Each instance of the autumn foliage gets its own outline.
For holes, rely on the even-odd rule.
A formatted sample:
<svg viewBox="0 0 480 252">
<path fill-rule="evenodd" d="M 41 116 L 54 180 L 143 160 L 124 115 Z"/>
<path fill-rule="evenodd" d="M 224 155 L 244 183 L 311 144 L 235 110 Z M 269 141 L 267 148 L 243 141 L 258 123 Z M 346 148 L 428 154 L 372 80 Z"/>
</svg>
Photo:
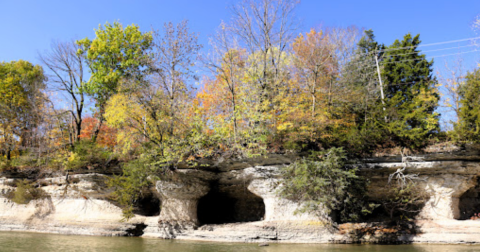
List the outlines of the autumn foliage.
<svg viewBox="0 0 480 252">
<path fill-rule="evenodd" d="M 103 168 L 120 163 L 124 174 L 112 180 L 117 199 L 132 217 L 132 205 L 143 188 L 158 177 L 172 175 L 181 165 L 200 166 L 204 160 L 242 159 L 277 154 L 295 153 L 302 156 L 309 152 L 330 153 L 325 160 L 318 156 L 304 164 L 304 178 L 312 178 L 309 172 L 325 172 L 329 178 L 335 172 L 345 177 L 342 187 L 348 187 L 357 176 L 352 169 L 344 174 L 344 162 L 323 162 L 336 156 L 330 150 L 338 151 L 342 160 L 348 157 L 365 157 L 387 147 L 422 148 L 439 137 L 439 115 L 436 111 L 440 97 L 433 71 L 433 60 L 428 61 L 418 48 L 421 44 L 420 37 L 408 34 L 388 46 L 379 43 L 371 30 L 364 31 L 355 27 L 320 27 L 300 32 L 293 16 L 297 0 L 244 0 L 232 6 L 232 22 L 221 24 L 209 41 L 209 48 L 203 51 L 197 33 L 190 30 L 188 21 L 164 23 L 163 29 L 144 32 L 135 24 L 124 26 L 118 22 L 108 23 L 95 29 L 95 37 L 53 45 L 50 52 L 40 56 L 43 67 L 24 61 L 0 62 L 0 168 L 36 166 L 70 170 Z M 458 121 L 454 128 L 456 141 L 464 142 L 480 142 L 480 105 L 477 98 L 480 92 L 479 70 L 466 76 L 467 85 L 458 89 Z M 292 166 L 284 176 L 302 180 L 301 168 Z M 300 187 L 292 183 L 293 196 L 311 185 L 302 181 L 295 181 Z M 330 183 L 322 177 L 317 180 L 321 192 Z M 91 116 L 85 116 L 87 109 L 93 111 Z"/>
<path fill-rule="evenodd" d="M 117 130 L 108 126 L 108 125 L 103 124 L 100 128 L 99 134 L 97 138 L 97 144 L 101 146 L 106 147 L 113 148 L 116 144 L 116 140 Z M 87 117 L 83 119 L 83 126 L 79 138 L 82 140 L 86 140 L 90 141 L 91 140 L 95 130 L 99 123 L 98 119 L 91 117 Z"/>
<path fill-rule="evenodd" d="M 124 26 L 118 22 L 102 24 L 96 29 L 94 38 L 86 38 L 70 43 L 57 43 L 51 53 L 43 56 L 42 61 L 52 79 L 47 81 L 41 67 L 24 62 L 2 63 L 0 69 L 0 144 L 2 155 L 20 154 L 24 149 L 35 147 L 39 156 L 57 152 L 69 157 L 79 142 L 91 141 L 95 146 L 136 159 L 143 155 L 160 167 L 174 167 L 180 163 L 206 158 L 261 156 L 270 153 L 302 152 L 345 146 L 355 156 L 368 154 L 388 144 L 395 143 L 408 148 L 420 148 L 438 131 L 438 115 L 434 111 L 438 102 L 436 79 L 431 75 L 433 62 L 428 62 L 416 47 L 420 44 L 419 37 L 406 36 L 389 47 L 382 45 L 375 41 L 372 31 L 363 31 L 354 27 L 321 27 L 299 33 L 293 17 L 296 1 L 277 1 L 265 0 L 262 5 L 255 1 L 244 1 L 232 7 L 233 13 L 232 22 L 221 24 L 210 40 L 210 48 L 201 54 L 202 45 L 198 43 L 198 34 L 190 30 L 186 20 L 176 24 L 169 22 L 161 29 L 143 33 L 137 25 Z M 61 110 L 42 93 L 46 84 L 65 95 L 68 99 Z M 84 112 L 86 108 L 94 110 L 92 117 L 85 117 Z M 413 59 L 419 60 L 414 64 L 402 62 Z M 27 136 L 34 133 L 41 137 L 34 138 Z M 382 87 L 379 77 L 385 79 Z M 379 66 L 371 67 L 377 61 Z"/>
</svg>

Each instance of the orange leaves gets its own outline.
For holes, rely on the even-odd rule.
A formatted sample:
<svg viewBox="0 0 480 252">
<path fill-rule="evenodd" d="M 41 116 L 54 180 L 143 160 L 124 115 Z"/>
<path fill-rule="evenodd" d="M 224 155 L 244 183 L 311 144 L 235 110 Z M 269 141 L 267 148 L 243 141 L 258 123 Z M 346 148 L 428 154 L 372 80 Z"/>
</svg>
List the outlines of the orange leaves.
<svg viewBox="0 0 480 252">
<path fill-rule="evenodd" d="M 333 73 L 336 69 L 337 64 L 334 57 L 334 45 L 329 40 L 328 34 L 323 34 L 323 32 L 312 30 L 304 35 L 301 34 L 297 37 L 292 45 L 292 48 L 295 55 L 295 64 L 302 67 L 301 70 L 309 72 L 320 73 L 319 76 L 323 76 L 322 72 L 327 75 Z"/>
<path fill-rule="evenodd" d="M 204 79 L 204 85 L 200 91 L 197 94 L 195 101 L 200 107 L 199 113 L 206 120 L 212 120 L 218 123 L 226 118 L 231 112 L 231 104 L 229 104 L 230 98 L 223 85 L 224 84 L 220 79 L 216 78 L 216 79 Z"/>
<path fill-rule="evenodd" d="M 278 148 L 292 142 L 299 143 L 325 141 L 333 141 L 355 124 L 355 117 L 345 104 L 357 96 L 339 81 L 339 64 L 336 54 L 339 47 L 333 43 L 334 34 L 330 31 L 326 32 L 313 30 L 299 36 L 292 44 L 292 52 L 288 53 L 275 47 L 269 48 L 267 53 L 259 51 L 249 52 L 237 48 L 226 52 L 212 65 L 214 76 L 203 78 L 203 86 L 197 93 L 193 103 L 192 110 L 205 124 L 204 133 L 222 140 L 226 145 L 230 149 L 233 142 L 238 146 L 258 145 Z"/>
<path fill-rule="evenodd" d="M 106 125 L 102 123 L 99 134 L 97 138 L 97 143 L 101 146 L 112 148 L 116 145 L 116 138 L 117 130 Z M 86 117 L 83 121 L 81 133 L 79 137 L 81 139 L 90 140 L 92 137 L 96 128 L 98 127 L 98 119 L 90 117 Z"/>
</svg>

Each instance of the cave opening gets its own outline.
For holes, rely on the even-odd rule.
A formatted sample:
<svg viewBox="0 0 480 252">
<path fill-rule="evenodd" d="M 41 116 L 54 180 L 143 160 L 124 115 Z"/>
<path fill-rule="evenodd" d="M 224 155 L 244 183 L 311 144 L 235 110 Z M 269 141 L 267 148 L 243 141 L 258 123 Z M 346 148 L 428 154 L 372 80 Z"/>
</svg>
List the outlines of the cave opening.
<svg viewBox="0 0 480 252">
<path fill-rule="evenodd" d="M 160 199 L 157 194 L 156 194 L 151 190 L 143 190 L 140 195 L 138 199 L 135 203 L 134 210 L 134 214 L 136 214 L 146 216 L 158 216 L 160 213 L 160 207 L 161 203 Z"/>
<path fill-rule="evenodd" d="M 259 221 L 263 219 L 265 214 L 265 205 L 262 198 L 252 193 L 246 189 L 245 185 L 225 185 L 213 184 L 209 193 L 199 200 L 197 211 L 199 221 L 201 225 L 208 224 L 220 224 Z"/>
<path fill-rule="evenodd" d="M 461 220 L 476 219 L 480 220 L 480 178 L 477 178 L 477 181 L 476 186 L 470 189 L 463 194 L 462 195 L 459 200 L 459 205 L 460 215 L 458 219 Z"/>
</svg>

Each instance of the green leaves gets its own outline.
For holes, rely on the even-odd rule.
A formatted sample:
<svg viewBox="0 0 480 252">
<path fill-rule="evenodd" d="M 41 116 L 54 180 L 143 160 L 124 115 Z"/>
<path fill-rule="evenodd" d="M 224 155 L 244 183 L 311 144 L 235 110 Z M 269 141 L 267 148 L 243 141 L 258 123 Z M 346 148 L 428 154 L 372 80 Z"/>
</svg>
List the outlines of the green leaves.
<svg viewBox="0 0 480 252">
<path fill-rule="evenodd" d="M 402 146 L 412 148 L 417 148 L 424 145 L 429 136 L 439 130 L 438 118 L 439 114 L 434 111 L 438 105 L 439 94 L 436 88 L 437 81 L 433 74 L 433 61 L 427 61 L 424 54 L 420 54 L 420 52 L 417 48 L 421 42 L 418 35 L 414 37 L 407 33 L 402 41 L 396 40 L 388 49 L 384 55 L 383 68 L 383 76 L 385 83 L 385 92 L 387 108 L 387 118 L 386 129 L 393 134 L 397 143 Z"/>
<path fill-rule="evenodd" d="M 107 22 L 104 27 L 100 26 L 95 32 L 97 37 L 93 40 L 86 38 L 75 42 L 81 47 L 77 53 L 86 58 L 86 62 L 90 70 L 91 74 L 90 80 L 85 85 L 85 92 L 93 96 L 96 101 L 96 107 L 98 108 L 99 122 L 97 129 L 91 139 L 95 141 L 101 125 L 104 120 L 103 115 L 106 103 L 111 96 L 119 92 L 119 85 L 121 81 L 130 81 L 134 83 L 138 83 L 143 81 L 145 73 L 148 69 L 147 65 L 150 60 L 147 51 L 151 46 L 152 42 L 152 33 L 142 33 L 137 25 L 131 25 L 124 28 L 118 21 L 111 24 Z"/>
<path fill-rule="evenodd" d="M 86 86 L 86 91 L 97 99 L 98 103 L 104 103 L 113 94 L 117 93 L 119 81 L 123 78 L 135 78 L 138 80 L 143 78 L 142 74 L 149 60 L 147 50 L 151 47 L 152 41 L 152 33 L 142 33 L 137 25 L 131 25 L 124 28 L 120 23 L 116 22 L 112 24 L 107 22 L 104 27 L 100 26 L 95 32 L 96 36 L 95 40 L 83 39 L 76 42 L 82 47 L 78 51 L 79 54 L 84 56 L 91 71 L 91 77 Z"/>
<path fill-rule="evenodd" d="M 364 179 L 358 176 L 356 168 L 348 168 L 346 165 L 346 152 L 341 148 L 333 148 L 322 152 L 313 152 L 308 158 L 304 158 L 282 169 L 283 185 L 280 192 L 281 196 L 299 203 L 301 203 L 300 212 L 309 212 L 321 217 L 325 214 L 329 214 L 333 211 L 340 212 L 340 221 L 349 221 L 356 220 L 363 214 L 370 213 L 375 206 L 366 202 L 365 195 L 367 182 Z"/>
<path fill-rule="evenodd" d="M 22 60 L 9 62 L 0 62 L 0 151 L 7 154 L 7 159 L 10 159 L 10 152 L 20 145 L 25 147 L 25 132 L 36 126 L 39 122 L 41 115 L 39 111 L 42 107 L 45 97 L 42 92 L 45 87 L 45 82 L 46 78 L 41 67 Z"/>
<path fill-rule="evenodd" d="M 124 173 L 120 176 L 116 176 L 108 181 L 108 186 L 115 189 L 111 195 L 111 199 L 117 202 L 121 205 L 124 219 L 127 220 L 135 216 L 134 215 L 135 205 L 139 202 L 137 202 L 141 195 L 142 191 L 152 185 L 152 182 L 160 179 L 159 177 L 166 167 L 162 160 L 153 152 L 149 152 L 147 151 L 137 159 L 126 163 L 125 162 L 122 168 Z"/>
<path fill-rule="evenodd" d="M 457 141 L 466 143 L 470 142 L 477 143 L 480 141 L 480 101 L 479 97 L 480 93 L 480 69 L 476 69 L 476 70 L 467 74 L 465 83 L 461 85 L 459 90 L 460 102 L 461 105 L 458 116 L 458 123 L 454 127 L 453 138 Z"/>
</svg>

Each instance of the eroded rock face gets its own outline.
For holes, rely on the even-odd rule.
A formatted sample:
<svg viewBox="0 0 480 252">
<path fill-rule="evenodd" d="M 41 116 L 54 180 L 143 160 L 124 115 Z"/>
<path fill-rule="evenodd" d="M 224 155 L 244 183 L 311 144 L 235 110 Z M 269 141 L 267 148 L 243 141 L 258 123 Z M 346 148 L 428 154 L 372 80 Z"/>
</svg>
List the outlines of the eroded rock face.
<svg viewBox="0 0 480 252">
<path fill-rule="evenodd" d="M 237 163 L 228 161 L 203 169 L 178 169 L 173 180 L 156 182 L 155 189 L 160 196 L 162 205 L 159 217 L 138 215 L 126 222 L 122 222 L 122 210 L 107 199 L 111 190 L 104 184 L 108 176 L 97 174 L 83 174 L 71 175 L 68 183 L 65 176 L 45 177 L 37 181 L 41 188 L 48 193 L 49 197 L 32 201 L 25 205 L 16 204 L 4 197 L 0 197 L 0 230 L 20 230 L 72 234 L 109 235 L 140 235 L 152 237 L 203 240 L 251 242 L 353 242 L 352 236 L 359 230 L 369 231 L 361 239 L 366 242 L 379 242 L 384 238 L 395 242 L 442 242 L 457 243 L 461 242 L 480 243 L 477 235 L 480 229 L 480 221 L 458 221 L 454 219 L 469 219 L 473 213 L 480 211 L 479 186 L 480 164 L 471 152 L 463 160 L 459 160 L 465 156 L 457 155 L 450 161 L 447 154 L 437 155 L 440 161 L 431 156 L 422 161 L 409 163 L 405 172 L 418 174 L 420 187 L 431 195 L 412 227 L 415 233 L 401 233 L 402 229 L 393 236 L 391 230 L 373 223 L 355 224 L 344 232 L 327 225 L 316 216 L 305 214 L 294 214 L 298 207 L 296 203 L 279 197 L 278 191 L 281 186 L 279 170 L 283 165 L 287 165 L 290 159 L 277 157 L 273 160 L 253 159 Z M 372 198 L 382 198 L 389 175 L 403 166 L 398 157 L 368 160 L 361 169 L 372 181 L 370 189 Z M 0 179 L 0 190 L 5 193 L 13 189 L 14 179 Z M 213 211 L 208 221 L 202 220 L 202 211 L 207 212 Z"/>
<path fill-rule="evenodd" d="M 159 221 L 174 221 L 190 223 L 197 225 L 199 223 L 197 213 L 198 200 L 203 196 L 207 194 L 210 188 L 205 182 L 203 182 L 198 179 L 187 178 L 182 180 L 172 181 L 159 181 L 155 184 L 158 191 L 162 196 L 162 203 Z"/>
<path fill-rule="evenodd" d="M 162 210 L 160 216 L 160 221 L 176 221 L 195 224 L 212 224 L 231 223 L 263 220 L 268 221 L 318 221 L 318 217 L 307 214 L 296 214 L 297 204 L 289 200 L 283 199 L 278 196 L 279 174 L 279 167 L 274 166 L 266 167 L 261 165 L 240 170 L 234 170 L 218 173 L 213 176 L 206 176 L 201 171 L 197 177 L 191 172 L 186 176 L 177 178 L 174 182 L 162 181 L 157 181 L 157 190 L 162 195 Z M 200 221 L 197 213 L 201 214 Z"/>
<path fill-rule="evenodd" d="M 432 176 L 425 178 L 425 182 L 422 183 L 425 189 L 430 196 L 429 200 L 425 204 L 425 205 L 419 214 L 418 219 L 429 219 L 433 220 L 450 219 L 458 219 L 461 217 L 460 206 L 460 198 L 466 191 L 475 186 L 477 181 L 474 176 L 466 176 L 450 174 L 442 174 L 434 177 Z"/>
<path fill-rule="evenodd" d="M 67 234 L 118 236 L 128 235 L 128 230 L 135 229 L 136 224 L 143 222 L 142 218 L 136 217 L 126 222 L 122 222 L 122 210 L 118 207 L 106 200 L 110 191 L 104 183 L 108 176 L 98 174 L 81 174 L 69 176 L 69 183 L 65 176 L 46 178 L 39 182 L 42 190 L 46 192 L 47 197 L 32 200 L 26 204 L 17 204 L 5 197 L 5 193 L 15 190 L 14 179 L 0 178 L 0 189 L 3 193 L 0 197 L 0 230 L 7 231 L 32 231 Z"/>
<path fill-rule="evenodd" d="M 278 194 L 279 186 L 279 179 L 254 179 L 248 187 L 249 190 L 263 198 L 265 205 L 265 221 L 296 221 L 300 220 L 305 221 L 318 221 L 319 217 L 306 213 L 295 213 L 299 206 L 298 204 L 289 200 L 281 198 Z"/>
<path fill-rule="evenodd" d="M 460 209 L 460 220 L 466 220 L 471 218 L 476 219 L 478 219 L 480 211 L 480 178 L 478 177 L 477 176 L 477 181 L 475 187 L 471 188 L 460 197 L 460 201 L 459 205 Z"/>
<path fill-rule="evenodd" d="M 426 193 L 429 197 L 425 204 L 415 218 L 419 220 L 436 220 L 469 218 L 462 215 L 460 208 L 460 198 L 470 189 L 477 185 L 477 178 L 480 173 L 480 168 L 479 163 L 471 161 L 450 161 L 434 161 L 412 162 L 408 164 L 404 174 L 417 174 L 418 178 L 416 182 L 423 191 L 418 193 Z M 384 163 L 368 163 L 362 170 L 371 181 L 368 191 L 371 198 L 378 200 L 384 198 L 388 189 L 388 176 L 405 165 L 403 163 L 395 162 L 386 162 Z"/>
<path fill-rule="evenodd" d="M 244 184 L 220 184 L 216 181 L 210 184 L 211 187 L 210 192 L 199 200 L 198 211 L 198 217 L 201 225 L 208 224 L 219 224 L 244 222 L 259 221 L 264 219 L 265 213 L 265 207 L 263 199 L 249 191 Z"/>
</svg>

